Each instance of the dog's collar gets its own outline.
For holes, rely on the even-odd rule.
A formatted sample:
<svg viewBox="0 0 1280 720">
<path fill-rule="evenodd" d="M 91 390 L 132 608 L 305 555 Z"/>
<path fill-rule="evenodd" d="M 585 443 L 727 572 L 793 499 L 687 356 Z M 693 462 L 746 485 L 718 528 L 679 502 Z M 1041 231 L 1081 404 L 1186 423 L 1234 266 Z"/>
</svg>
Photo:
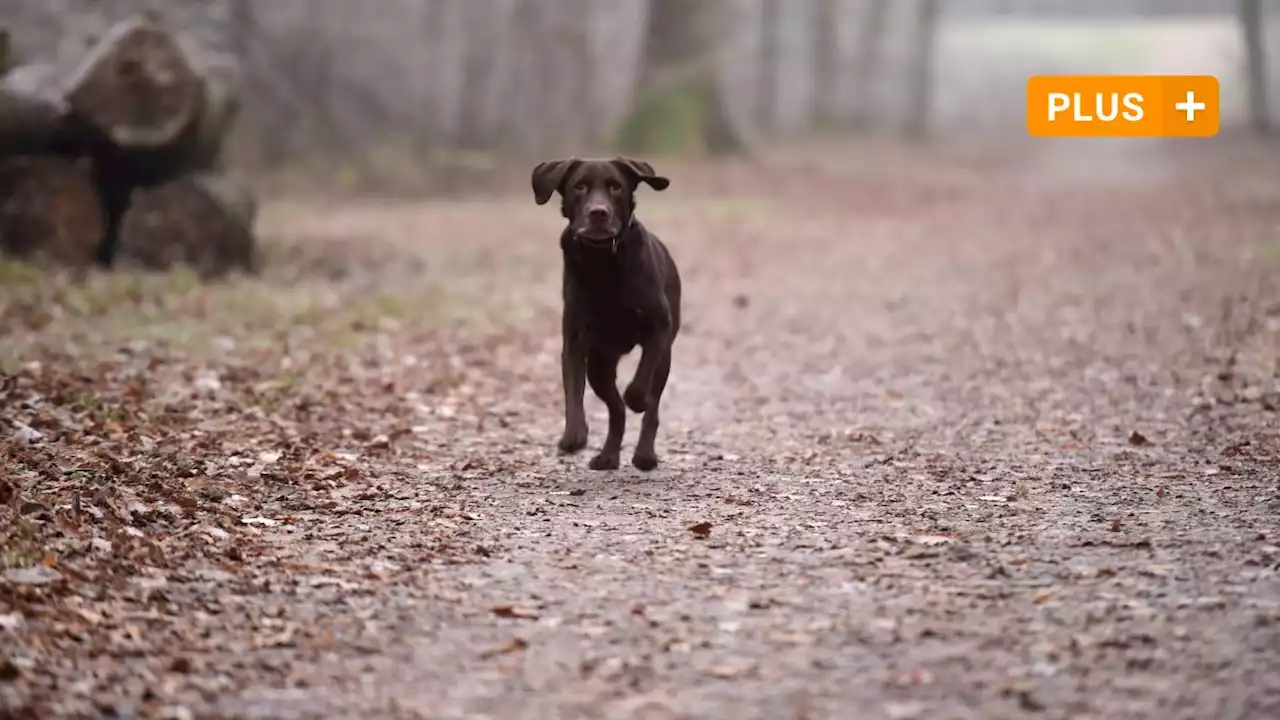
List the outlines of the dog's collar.
<svg viewBox="0 0 1280 720">
<path fill-rule="evenodd" d="M 612 253 L 617 254 L 620 245 L 623 237 L 635 226 L 635 215 L 631 213 L 626 224 L 612 240 Z"/>
</svg>

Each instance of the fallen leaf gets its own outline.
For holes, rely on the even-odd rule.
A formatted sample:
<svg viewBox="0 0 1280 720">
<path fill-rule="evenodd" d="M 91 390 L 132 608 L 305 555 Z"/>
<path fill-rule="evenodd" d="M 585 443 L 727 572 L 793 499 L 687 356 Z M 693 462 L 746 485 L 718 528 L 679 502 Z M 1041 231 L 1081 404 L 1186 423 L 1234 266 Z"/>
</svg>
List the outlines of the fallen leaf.
<svg viewBox="0 0 1280 720">
<path fill-rule="evenodd" d="M 521 638 L 515 638 L 510 641 L 481 652 L 481 659 L 487 659 L 496 657 L 501 655 L 524 651 L 528 646 L 528 642 Z"/>
<path fill-rule="evenodd" d="M 1059 589 L 1052 587 L 1039 589 L 1033 597 L 1033 603 L 1038 604 L 1042 604 L 1054 597 L 1057 593 Z"/>
<path fill-rule="evenodd" d="M 1020 706 L 1024 711 L 1033 712 L 1038 712 L 1047 708 L 1044 704 L 1035 694 L 1032 690 L 1028 689 L 1020 690 L 1016 695 Z"/>
<path fill-rule="evenodd" d="M 1148 439 L 1138 431 L 1134 430 L 1131 433 L 1128 439 L 1129 445 L 1141 447 L 1150 444 Z"/>
<path fill-rule="evenodd" d="M 302 573 L 322 573 L 329 572 L 330 568 L 322 566 L 309 564 L 288 562 L 285 562 L 280 565 L 281 569 Z"/>
<path fill-rule="evenodd" d="M 255 649 L 260 649 L 282 647 L 293 647 L 295 643 L 294 638 L 296 630 L 293 628 L 288 628 L 280 632 L 272 635 L 258 635 L 253 637 L 250 642 L 250 646 Z"/>
<path fill-rule="evenodd" d="M 4 573 L 4 578 L 13 584 L 24 585 L 47 585 L 59 581 L 63 576 L 58 571 L 43 565 L 33 567 L 10 569 Z"/>
<path fill-rule="evenodd" d="M 688 531 L 692 533 L 696 539 L 704 539 L 708 537 L 713 527 L 712 523 L 705 521 L 703 521 L 689 527 Z"/>
<path fill-rule="evenodd" d="M 270 518 L 262 517 L 246 517 L 241 520 L 242 524 L 251 525 L 258 525 L 268 527 L 273 527 L 279 525 L 279 521 Z"/>
<path fill-rule="evenodd" d="M 536 611 L 512 605 L 502 605 L 492 608 L 492 611 L 495 616 L 506 618 L 525 619 L 537 619 L 540 614 Z"/>
<path fill-rule="evenodd" d="M 32 445 L 37 444 L 44 438 L 43 434 L 31 427 L 19 421 L 14 421 L 13 423 L 16 429 L 12 436 L 13 440 L 19 444 Z"/>
<path fill-rule="evenodd" d="M 1122 528 L 1122 524 L 1119 518 L 1113 520 L 1109 528 L 1109 532 L 1121 532 Z"/>
<path fill-rule="evenodd" d="M 755 669 L 755 662 L 743 659 L 727 661 L 715 664 L 708 669 L 708 673 L 714 677 L 722 679 L 731 679 L 741 677 L 750 673 Z"/>
</svg>

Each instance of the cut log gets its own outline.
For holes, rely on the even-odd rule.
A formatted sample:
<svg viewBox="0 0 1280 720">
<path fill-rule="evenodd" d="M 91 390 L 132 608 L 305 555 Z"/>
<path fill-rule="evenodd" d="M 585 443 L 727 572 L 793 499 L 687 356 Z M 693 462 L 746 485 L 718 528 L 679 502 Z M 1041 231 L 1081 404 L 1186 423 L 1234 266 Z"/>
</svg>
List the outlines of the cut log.
<svg viewBox="0 0 1280 720">
<path fill-rule="evenodd" d="M 137 17 L 116 24 L 102 37 L 68 78 L 66 100 L 78 120 L 97 131 L 112 144 L 125 152 L 162 150 L 175 144 L 196 123 L 203 110 L 204 82 L 184 50 L 172 35 L 143 18 Z"/>
<path fill-rule="evenodd" d="M 0 250 L 8 255 L 40 262 L 86 268 L 96 261 L 105 230 L 105 213 L 93 179 L 91 164 L 88 160 L 49 156 L 16 156 L 0 160 Z"/>
<path fill-rule="evenodd" d="M 179 162 L 187 173 L 202 173 L 223 170 L 224 149 L 240 110 L 239 90 L 231 79 L 214 75 L 206 75 L 201 113 L 197 120 L 190 137 L 179 150 Z"/>
<path fill-rule="evenodd" d="M 159 186 L 136 189 L 124 217 L 114 263 L 122 267 L 132 267 L 150 270 L 166 270 L 181 265 L 189 266 L 203 277 L 212 278 L 237 270 L 253 273 L 256 269 L 256 240 L 252 230 L 257 208 L 255 197 L 247 185 L 235 178 L 218 175 L 184 177 Z"/>
<path fill-rule="evenodd" d="M 0 157 L 13 154 L 37 154 L 55 151 L 59 145 L 69 144 L 70 138 L 66 105 L 57 93 L 56 82 L 56 69 L 50 65 L 30 65 L 15 69 L 0 80 Z"/>
</svg>

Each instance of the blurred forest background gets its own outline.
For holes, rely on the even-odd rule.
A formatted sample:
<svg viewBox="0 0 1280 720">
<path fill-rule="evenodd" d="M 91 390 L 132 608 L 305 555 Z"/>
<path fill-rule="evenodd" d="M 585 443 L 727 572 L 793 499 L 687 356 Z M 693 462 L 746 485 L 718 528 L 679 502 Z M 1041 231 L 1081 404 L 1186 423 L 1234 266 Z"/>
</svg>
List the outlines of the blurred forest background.
<svg viewBox="0 0 1280 720">
<path fill-rule="evenodd" d="M 10 30 L 10 64 L 30 58 L 76 61 L 112 21 L 144 11 L 190 40 L 207 72 L 235 81 L 243 99 L 230 157 L 236 166 L 257 171 L 288 170 L 313 182 L 432 189 L 443 175 L 454 185 L 464 170 L 481 175 L 504 159 L 616 150 L 676 154 L 743 151 L 760 143 L 847 132 L 900 134 L 910 137 L 1022 137 L 1024 84 L 1028 74 L 1051 72 L 1211 72 L 1223 79 L 1224 131 L 1251 125 L 1264 130 L 1280 115 L 1265 93 L 1280 94 L 1280 33 L 1263 22 L 1271 4 L 1262 0 L 587 0 L 378 0 L 375 4 L 320 0 L 0 0 L 0 21 Z"/>
</svg>

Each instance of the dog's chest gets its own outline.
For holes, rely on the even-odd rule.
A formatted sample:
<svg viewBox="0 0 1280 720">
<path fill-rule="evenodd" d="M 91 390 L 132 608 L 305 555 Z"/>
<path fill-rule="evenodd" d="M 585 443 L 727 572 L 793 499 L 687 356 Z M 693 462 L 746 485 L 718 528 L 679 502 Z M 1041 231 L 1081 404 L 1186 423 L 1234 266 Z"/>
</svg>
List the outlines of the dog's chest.
<svg viewBox="0 0 1280 720">
<path fill-rule="evenodd" d="M 603 298 L 599 296 L 589 299 L 587 307 L 583 308 L 580 317 L 585 338 L 589 344 L 608 350 L 621 353 L 626 353 L 642 342 L 652 323 L 642 310 L 630 306 L 620 298 Z"/>
</svg>

